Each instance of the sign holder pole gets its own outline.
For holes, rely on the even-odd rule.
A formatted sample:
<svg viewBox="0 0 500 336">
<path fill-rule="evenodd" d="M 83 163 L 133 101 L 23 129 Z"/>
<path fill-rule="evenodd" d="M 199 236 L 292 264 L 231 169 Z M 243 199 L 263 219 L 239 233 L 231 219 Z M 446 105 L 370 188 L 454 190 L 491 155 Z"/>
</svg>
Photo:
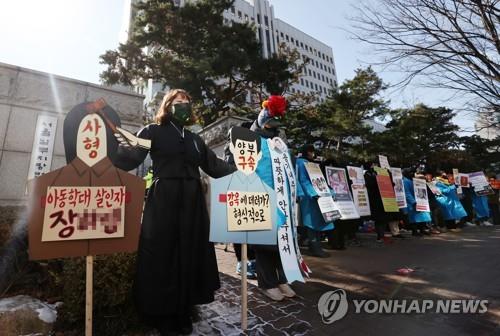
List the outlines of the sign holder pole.
<svg viewBox="0 0 500 336">
<path fill-rule="evenodd" d="M 93 304 L 93 256 L 89 254 L 86 258 L 86 308 L 85 313 L 86 311 L 85 328 L 85 336 L 92 336 L 92 326 L 93 318 L 92 320 Z"/>
<path fill-rule="evenodd" d="M 241 327 L 243 331 L 247 331 L 247 243 L 242 243 L 241 246 L 242 257 L 241 260 L 242 266 L 241 279 L 242 291 L 241 296 L 242 294 L 241 313 Z"/>
</svg>

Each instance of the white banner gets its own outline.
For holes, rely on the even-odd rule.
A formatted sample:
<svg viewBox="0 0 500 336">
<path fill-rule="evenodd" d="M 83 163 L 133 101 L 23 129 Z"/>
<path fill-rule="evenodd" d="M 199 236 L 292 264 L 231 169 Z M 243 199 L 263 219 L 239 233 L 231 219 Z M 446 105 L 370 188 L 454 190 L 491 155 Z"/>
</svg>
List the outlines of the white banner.
<svg viewBox="0 0 500 336">
<path fill-rule="evenodd" d="M 57 117 L 45 115 L 38 115 L 31 157 L 27 179 L 29 180 L 39 176 L 50 171 L 52 160 L 54 144 L 55 144 L 55 137 L 57 126 Z"/>
<path fill-rule="evenodd" d="M 369 200 L 364 178 L 363 171 L 362 167 L 347 166 L 348 175 L 353 184 L 351 186 L 352 190 L 354 203 L 360 216 L 370 216 L 371 214 Z"/>
<path fill-rule="evenodd" d="M 293 222 L 295 219 L 294 211 L 295 207 L 291 202 L 295 202 L 296 190 L 296 183 L 294 173 L 291 167 L 286 144 L 279 138 L 267 139 L 269 147 L 272 163 L 274 186 L 276 193 L 278 207 L 284 215 L 286 220 L 285 224 L 278 229 L 278 245 L 283 269 L 288 282 L 299 281 L 304 282 L 303 276 L 299 267 L 300 261 L 296 251 L 293 230 Z M 289 197 L 288 191 L 290 187 L 291 197 Z"/>
<path fill-rule="evenodd" d="M 235 191 L 228 190 L 227 195 L 227 208 L 228 230 L 229 232 L 238 231 L 249 231 L 272 230 L 270 198 L 269 194 L 264 192 L 257 192 Z"/>
<path fill-rule="evenodd" d="M 71 186 L 65 187 L 48 187 L 46 196 L 44 200 L 44 217 L 42 235 L 42 241 L 55 241 L 110 238 L 124 237 L 124 219 L 125 199 L 126 195 L 124 186 L 80 187 Z"/>
</svg>

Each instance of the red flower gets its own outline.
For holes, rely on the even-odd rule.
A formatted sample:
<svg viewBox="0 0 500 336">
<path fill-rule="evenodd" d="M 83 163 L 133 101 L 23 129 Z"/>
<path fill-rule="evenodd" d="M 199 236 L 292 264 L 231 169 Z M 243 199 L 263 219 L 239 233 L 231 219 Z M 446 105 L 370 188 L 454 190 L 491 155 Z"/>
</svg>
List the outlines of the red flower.
<svg viewBox="0 0 500 336">
<path fill-rule="evenodd" d="M 286 99 L 282 96 L 274 95 L 272 95 L 263 104 L 264 107 L 268 109 L 270 117 L 283 117 L 285 113 L 287 105 Z"/>
</svg>

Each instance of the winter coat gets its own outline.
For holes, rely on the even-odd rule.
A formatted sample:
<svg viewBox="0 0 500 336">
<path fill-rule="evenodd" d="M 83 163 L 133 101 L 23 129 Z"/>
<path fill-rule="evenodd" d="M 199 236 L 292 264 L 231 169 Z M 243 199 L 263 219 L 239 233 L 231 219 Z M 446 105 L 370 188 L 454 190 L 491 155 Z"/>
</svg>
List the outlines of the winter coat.
<svg viewBox="0 0 500 336">
<path fill-rule="evenodd" d="M 426 211 L 416 211 L 416 201 L 415 197 L 413 181 L 407 177 L 403 177 L 403 180 L 405 192 L 405 196 L 407 203 L 407 211 L 410 223 L 414 223 L 431 222 L 431 213 Z"/>
<path fill-rule="evenodd" d="M 457 192 L 455 186 L 438 180 L 436 186 L 442 194 L 436 196 L 436 200 L 441 209 L 444 220 L 458 220 L 462 218 L 467 216 L 466 212 L 458 198 Z"/>
<path fill-rule="evenodd" d="M 305 164 L 309 161 L 304 158 L 298 158 L 296 163 L 297 167 L 297 175 L 298 183 L 301 187 L 304 195 L 300 199 L 299 203 L 301 211 L 302 224 L 316 231 L 321 231 L 332 230 L 334 227 L 333 223 L 325 223 L 317 202 L 318 195 L 313 187 L 306 169 Z"/>
<path fill-rule="evenodd" d="M 489 218 L 490 214 L 490 208 L 489 210 L 488 200 L 487 196 L 480 196 L 473 192 L 472 195 L 472 201 L 476 216 L 477 219 Z"/>
</svg>

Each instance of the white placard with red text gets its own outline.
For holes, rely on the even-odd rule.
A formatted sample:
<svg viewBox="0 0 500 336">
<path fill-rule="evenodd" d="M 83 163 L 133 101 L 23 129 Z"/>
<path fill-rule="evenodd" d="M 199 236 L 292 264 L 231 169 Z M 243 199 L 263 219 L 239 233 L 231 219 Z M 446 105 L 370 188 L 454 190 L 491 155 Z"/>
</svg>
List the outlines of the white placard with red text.
<svg viewBox="0 0 500 336">
<path fill-rule="evenodd" d="M 85 187 L 68 186 L 47 187 L 47 194 L 44 201 L 45 209 L 42 236 L 42 241 L 56 241 L 111 238 L 124 237 L 124 214 L 126 193 L 124 186 Z"/>
</svg>

